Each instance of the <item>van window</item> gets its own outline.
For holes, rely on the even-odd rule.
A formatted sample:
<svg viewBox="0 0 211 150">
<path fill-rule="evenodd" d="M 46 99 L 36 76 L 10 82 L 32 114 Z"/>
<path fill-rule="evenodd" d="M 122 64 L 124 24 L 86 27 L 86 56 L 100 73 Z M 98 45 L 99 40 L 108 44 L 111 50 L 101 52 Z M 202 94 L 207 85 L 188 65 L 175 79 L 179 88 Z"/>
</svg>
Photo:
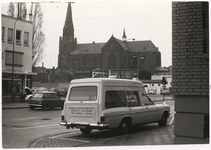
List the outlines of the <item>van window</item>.
<svg viewBox="0 0 211 150">
<path fill-rule="evenodd" d="M 147 96 L 143 96 L 144 105 L 146 106 L 151 105 L 155 105 L 154 102 L 151 101 Z"/>
<path fill-rule="evenodd" d="M 80 87 L 72 87 L 70 93 L 68 100 L 69 98 L 69 101 L 93 101 L 97 99 L 97 87 L 95 86 L 82 86 Z"/>
<path fill-rule="evenodd" d="M 139 96 L 138 91 L 126 91 L 126 95 L 127 101 L 130 107 L 141 106 L 140 100 Z"/>
<path fill-rule="evenodd" d="M 127 105 L 127 104 L 125 96 L 125 92 L 123 91 L 106 91 L 105 98 L 105 108 L 108 108 L 106 109 L 111 108 L 122 107 L 126 107 Z"/>
</svg>

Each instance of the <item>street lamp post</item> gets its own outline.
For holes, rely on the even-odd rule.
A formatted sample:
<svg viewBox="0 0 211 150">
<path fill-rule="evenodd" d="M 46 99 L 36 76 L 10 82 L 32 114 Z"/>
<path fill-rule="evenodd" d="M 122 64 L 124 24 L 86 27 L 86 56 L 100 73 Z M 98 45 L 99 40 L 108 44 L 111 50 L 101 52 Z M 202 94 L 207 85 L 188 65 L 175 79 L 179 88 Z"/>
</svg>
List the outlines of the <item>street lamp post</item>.
<svg viewBox="0 0 211 150">
<path fill-rule="evenodd" d="M 13 40 L 13 48 L 12 61 L 12 81 L 11 92 L 14 86 L 14 55 L 15 51 L 16 37 L 16 24 L 19 19 L 18 17 L 15 21 L 13 31 L 14 29 L 13 33 L 13 37 L 14 35 Z M 13 94 L 12 92 L 11 101 L 13 100 Z"/>
<path fill-rule="evenodd" d="M 139 68 L 140 68 L 139 64 L 140 64 L 139 60 L 144 60 L 144 57 L 143 56 L 137 59 L 137 78 L 139 78 Z M 134 55 L 133 57 L 136 58 L 138 57 Z"/>
<path fill-rule="evenodd" d="M 121 74 L 122 66 L 122 61 L 121 56 L 122 58 L 122 51 L 120 47 L 120 67 L 119 74 L 120 76 L 119 76 L 121 79 Z M 123 42 L 127 42 L 129 40 L 133 40 L 134 42 L 135 38 L 130 38 L 125 41 L 122 41 L 120 45 L 122 45 Z"/>
<path fill-rule="evenodd" d="M 144 60 L 144 57 L 142 57 L 138 58 L 137 73 L 137 77 L 139 80 L 139 67 L 140 69 L 139 64 L 140 64 L 139 60 Z"/>
</svg>

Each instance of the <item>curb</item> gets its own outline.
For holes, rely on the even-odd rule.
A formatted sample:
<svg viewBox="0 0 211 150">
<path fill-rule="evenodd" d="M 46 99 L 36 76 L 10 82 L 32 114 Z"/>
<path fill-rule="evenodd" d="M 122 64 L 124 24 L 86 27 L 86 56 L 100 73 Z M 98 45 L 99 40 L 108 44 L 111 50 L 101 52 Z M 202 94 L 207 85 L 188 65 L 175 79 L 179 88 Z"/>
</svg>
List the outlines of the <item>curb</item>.
<svg viewBox="0 0 211 150">
<path fill-rule="evenodd" d="M 21 109 L 28 108 L 30 107 L 2 107 L 2 109 Z"/>
</svg>

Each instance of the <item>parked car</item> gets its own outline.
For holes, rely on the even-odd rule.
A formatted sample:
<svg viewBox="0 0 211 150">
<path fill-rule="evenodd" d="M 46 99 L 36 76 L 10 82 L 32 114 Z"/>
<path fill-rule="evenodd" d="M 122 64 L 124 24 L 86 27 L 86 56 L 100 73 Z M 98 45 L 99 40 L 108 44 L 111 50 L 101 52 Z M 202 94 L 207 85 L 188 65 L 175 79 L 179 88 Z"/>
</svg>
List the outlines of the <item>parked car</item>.
<svg viewBox="0 0 211 150">
<path fill-rule="evenodd" d="M 161 94 L 171 94 L 170 90 L 163 90 L 162 89 Z"/>
<path fill-rule="evenodd" d="M 62 97 L 66 97 L 68 89 L 68 87 L 63 87 L 59 89 L 58 94 L 58 95 Z"/>
<path fill-rule="evenodd" d="M 61 99 L 56 92 L 50 91 L 37 91 L 37 92 L 33 94 L 32 98 L 30 99 L 28 103 L 31 110 L 32 108 L 32 111 L 35 107 L 39 107 L 43 109 L 44 110 L 48 109 L 49 108 L 51 109 L 55 107 L 59 107 L 63 109 L 64 102 L 65 101 Z"/>
<path fill-rule="evenodd" d="M 156 90 L 154 89 L 150 89 L 149 91 L 148 89 L 148 94 L 156 94 Z"/>
<path fill-rule="evenodd" d="M 28 101 L 33 95 L 33 93 L 31 89 L 27 87 L 25 87 L 24 91 L 25 89 L 25 93 L 24 97 L 25 101 Z"/>
</svg>

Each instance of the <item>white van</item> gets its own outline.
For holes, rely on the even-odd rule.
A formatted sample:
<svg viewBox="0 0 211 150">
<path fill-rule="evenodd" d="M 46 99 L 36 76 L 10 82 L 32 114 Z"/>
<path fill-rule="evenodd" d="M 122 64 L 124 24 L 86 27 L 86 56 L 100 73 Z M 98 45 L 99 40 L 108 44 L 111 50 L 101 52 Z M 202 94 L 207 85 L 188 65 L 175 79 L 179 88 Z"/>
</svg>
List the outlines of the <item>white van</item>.
<svg viewBox="0 0 211 150">
<path fill-rule="evenodd" d="M 99 129 L 99 130 L 111 128 L 112 129 L 118 129 L 120 134 L 124 134 L 128 132 L 131 125 L 151 123 L 154 122 L 158 122 L 159 126 L 165 126 L 167 122 L 168 116 L 169 118 L 170 106 L 165 104 L 155 105 L 146 94 L 143 84 L 140 80 L 119 79 L 109 78 L 89 78 L 85 79 L 80 79 L 72 80 L 69 87 L 61 117 L 61 121 L 60 125 L 64 126 L 68 129 L 73 128 L 79 128 L 81 132 L 85 134 L 90 133 L 92 129 Z"/>
</svg>

